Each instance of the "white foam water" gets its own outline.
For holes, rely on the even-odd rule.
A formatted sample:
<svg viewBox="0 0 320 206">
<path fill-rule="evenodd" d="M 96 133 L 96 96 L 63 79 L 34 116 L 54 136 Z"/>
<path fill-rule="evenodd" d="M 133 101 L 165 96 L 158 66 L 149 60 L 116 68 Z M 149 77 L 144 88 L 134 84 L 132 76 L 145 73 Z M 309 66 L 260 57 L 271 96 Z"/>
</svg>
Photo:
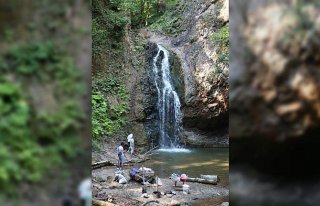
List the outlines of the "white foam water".
<svg viewBox="0 0 320 206">
<path fill-rule="evenodd" d="M 192 150 L 184 148 L 163 148 L 156 150 L 157 153 L 157 151 L 160 152 L 175 153 L 191 153 L 192 151 Z"/>
<path fill-rule="evenodd" d="M 166 151 L 184 152 L 188 150 L 180 148 L 179 141 L 179 137 L 181 133 L 182 127 L 182 113 L 180 109 L 181 105 L 178 95 L 172 83 L 172 79 L 170 73 L 169 52 L 162 46 L 158 44 L 158 51 L 156 55 L 153 60 L 153 66 L 154 80 L 157 91 L 158 97 L 159 124 L 160 130 L 160 136 L 159 141 L 160 149 L 164 149 Z M 161 64 L 158 68 L 157 62 L 161 59 Z M 163 53 L 163 56 L 159 54 Z"/>
</svg>

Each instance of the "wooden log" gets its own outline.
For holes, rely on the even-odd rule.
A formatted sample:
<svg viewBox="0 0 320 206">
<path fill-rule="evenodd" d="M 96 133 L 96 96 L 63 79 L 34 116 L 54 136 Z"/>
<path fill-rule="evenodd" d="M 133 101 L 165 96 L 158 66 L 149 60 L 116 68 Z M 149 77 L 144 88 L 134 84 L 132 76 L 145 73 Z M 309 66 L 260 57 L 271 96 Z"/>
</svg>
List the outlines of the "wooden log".
<svg viewBox="0 0 320 206">
<path fill-rule="evenodd" d="M 98 162 L 92 164 L 92 168 L 95 169 L 105 166 L 114 166 L 117 164 L 110 162 L 112 161 L 107 160 L 106 161 L 102 161 Z"/>
<path fill-rule="evenodd" d="M 98 200 L 93 199 L 92 201 L 92 205 L 95 206 L 116 206 L 118 205 L 109 202 Z"/>
<path fill-rule="evenodd" d="M 189 176 L 186 180 L 186 182 L 194 182 L 206 184 L 211 184 L 216 185 L 217 183 L 217 181 L 204 179 L 202 178 L 189 178 Z"/>
<path fill-rule="evenodd" d="M 214 181 L 219 182 L 220 179 L 219 178 L 217 175 L 200 175 L 201 180 L 202 179 L 205 179 L 209 181 Z"/>
<path fill-rule="evenodd" d="M 92 164 L 92 169 L 96 169 L 106 166 L 117 166 L 117 163 L 114 163 L 109 160 L 107 160 L 98 162 Z M 141 163 L 144 162 L 148 160 L 150 160 L 150 158 L 145 158 L 137 161 L 129 160 L 131 161 L 127 161 L 122 165 L 126 166 L 130 166 L 133 165 L 137 163 Z"/>
</svg>

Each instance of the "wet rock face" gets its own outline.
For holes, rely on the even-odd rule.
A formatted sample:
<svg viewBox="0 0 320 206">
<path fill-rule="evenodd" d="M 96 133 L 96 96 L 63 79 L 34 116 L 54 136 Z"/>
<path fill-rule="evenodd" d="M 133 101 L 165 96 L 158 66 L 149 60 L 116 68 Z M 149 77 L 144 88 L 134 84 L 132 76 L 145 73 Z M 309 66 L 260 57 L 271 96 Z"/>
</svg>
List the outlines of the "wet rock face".
<svg viewBox="0 0 320 206">
<path fill-rule="evenodd" d="M 173 84 L 174 88 L 175 86 L 175 90 L 179 96 L 180 102 L 184 103 L 185 93 L 185 85 L 183 76 L 183 72 L 180 61 L 176 54 L 171 51 L 170 52 L 170 57 L 169 59 L 171 76 Z"/>
<path fill-rule="evenodd" d="M 303 182 L 313 183 L 318 180 L 319 169 L 313 166 L 317 162 L 319 139 L 319 79 L 318 67 L 319 63 L 319 23 L 320 16 L 319 9 L 308 4 L 296 5 L 290 1 L 245 0 L 247 1 L 232 1 L 230 6 L 231 20 L 230 26 L 231 30 L 230 87 L 230 133 L 232 144 L 230 155 L 230 171 L 245 174 L 246 171 L 241 171 L 244 166 L 260 175 L 266 176 L 286 187 L 294 188 Z M 271 187 L 264 190 L 263 196 L 279 190 L 267 180 Z M 305 196 L 299 194 L 299 199 Z M 250 180 L 252 183 L 252 177 L 250 173 Z M 290 191 L 290 196 L 294 196 Z"/>
<path fill-rule="evenodd" d="M 196 130 L 192 129 L 192 130 L 185 129 L 184 136 L 184 144 L 188 146 L 195 147 L 206 148 L 206 147 L 210 148 L 215 147 L 229 147 L 229 140 L 228 131 L 225 130 L 227 129 L 222 128 L 222 129 L 212 132 L 205 132 L 200 130 Z"/>
<path fill-rule="evenodd" d="M 151 145 L 152 146 L 156 145 L 158 142 L 160 128 L 158 123 L 159 119 L 158 111 L 157 106 L 157 93 L 155 84 L 153 78 L 153 70 L 152 72 L 153 64 L 153 59 L 155 55 L 156 55 L 158 51 L 158 46 L 154 43 L 148 43 L 146 47 L 145 60 L 146 77 L 143 79 L 141 83 L 143 86 L 143 92 L 144 96 L 143 103 L 143 109 L 145 116 L 146 117 L 144 122 L 145 130 Z"/>
<path fill-rule="evenodd" d="M 145 130 L 149 140 L 150 146 L 152 147 L 158 144 L 159 132 L 160 131 L 159 124 L 159 113 L 157 105 L 158 101 L 158 96 L 155 83 L 153 77 L 154 76 L 153 71 L 153 64 L 154 58 L 157 54 L 158 50 L 157 44 L 149 42 L 146 47 L 145 59 L 145 63 L 146 75 L 141 84 L 143 88 L 144 99 L 143 100 L 143 110 L 145 118 L 144 121 Z M 180 98 L 180 100 L 184 98 L 184 85 L 180 63 L 179 61 L 173 52 L 169 51 L 170 52 L 169 57 L 170 69 L 173 86 L 174 86 Z M 160 59 L 156 63 L 159 69 L 161 67 L 161 62 L 164 56 L 163 52 L 159 54 Z"/>
<path fill-rule="evenodd" d="M 142 152 L 148 149 L 149 147 L 149 138 L 147 134 L 147 133 L 143 132 L 145 131 L 145 127 L 143 122 L 135 122 L 130 125 L 130 129 L 129 127 L 131 133 L 134 134 L 135 142 L 135 146 L 137 151 Z"/>
<path fill-rule="evenodd" d="M 229 20 L 228 9 L 228 1 L 224 0 L 216 1 L 202 0 L 200 1 L 185 1 L 186 9 L 183 15 L 181 33 L 172 40 L 172 44 L 176 47 L 181 48 L 182 55 L 180 57 L 182 64 L 185 85 L 184 102 L 182 109 L 184 116 L 183 122 L 185 127 L 194 127 L 203 130 L 214 130 L 219 127 L 228 125 L 228 118 L 223 118 L 228 115 L 228 65 L 221 64 L 218 56 L 222 54 L 219 48 L 218 43 L 213 40 L 213 36 L 215 32 L 220 32 L 223 27 L 228 25 Z"/>
<path fill-rule="evenodd" d="M 248 1 L 236 2 L 231 4 L 232 21 L 231 26 L 231 46 L 230 79 L 230 102 L 231 106 L 230 133 L 232 137 L 250 136 L 255 134 L 272 139 L 278 139 L 282 140 L 291 137 L 302 135 L 309 129 L 320 126 L 320 96 L 319 92 L 320 86 L 319 80 L 320 74 L 319 68 L 320 60 L 319 44 L 320 38 L 320 9 L 307 3 L 302 5 L 295 4 L 288 1 Z"/>
</svg>

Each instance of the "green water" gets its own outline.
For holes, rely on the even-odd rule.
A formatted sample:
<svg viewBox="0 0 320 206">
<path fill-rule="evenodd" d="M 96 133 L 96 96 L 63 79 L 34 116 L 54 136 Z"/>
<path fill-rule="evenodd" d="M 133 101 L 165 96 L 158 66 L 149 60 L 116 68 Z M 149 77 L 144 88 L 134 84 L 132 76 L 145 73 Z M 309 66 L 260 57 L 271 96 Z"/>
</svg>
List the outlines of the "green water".
<svg viewBox="0 0 320 206">
<path fill-rule="evenodd" d="M 221 181 L 220 181 L 219 185 L 226 186 L 228 185 L 229 159 L 229 148 L 198 148 L 194 149 L 189 149 L 192 151 L 188 153 L 184 152 L 165 152 L 157 151 L 151 156 L 151 160 L 144 163 L 144 166 L 152 168 L 160 178 L 168 178 L 173 173 L 180 174 L 184 173 L 191 177 L 197 177 L 201 175 L 218 175 Z"/>
</svg>

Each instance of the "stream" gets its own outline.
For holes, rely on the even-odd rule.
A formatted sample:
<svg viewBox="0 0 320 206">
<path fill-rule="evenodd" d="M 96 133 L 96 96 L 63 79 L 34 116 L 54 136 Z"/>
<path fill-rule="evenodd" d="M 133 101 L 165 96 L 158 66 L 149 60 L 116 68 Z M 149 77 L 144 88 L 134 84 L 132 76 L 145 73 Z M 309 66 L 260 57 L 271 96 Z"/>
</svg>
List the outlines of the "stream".
<svg viewBox="0 0 320 206">
<path fill-rule="evenodd" d="M 209 205 L 221 205 L 222 202 L 229 202 L 229 182 L 228 178 L 229 168 L 229 148 L 185 148 L 183 149 L 162 149 L 154 151 L 150 156 L 151 159 L 145 162 L 124 167 L 125 173 L 126 175 L 134 167 L 138 168 L 142 166 L 151 168 L 155 171 L 155 175 L 161 178 L 163 184 L 158 190 L 162 192 L 173 190 L 174 182 L 168 178 L 172 173 L 181 174 L 185 173 L 190 177 L 197 177 L 201 175 L 218 175 L 220 181 L 217 185 L 205 184 L 191 182 L 185 183 L 191 187 L 191 193 L 187 195 L 180 191 L 176 191 L 176 195 L 172 197 L 165 195 L 158 199 L 163 205 L 178 205 L 175 203 L 180 203 L 188 205 L 198 206 Z M 146 202 L 156 198 L 152 195 L 156 188 L 152 186 L 147 188 L 147 192 L 150 197 L 146 198 L 141 197 L 141 191 L 142 185 L 136 181 L 131 181 L 123 187 L 118 188 L 114 187 L 110 188 L 109 186 L 114 185 L 114 182 L 110 183 L 107 182 L 108 177 L 114 177 L 114 172 L 116 171 L 116 167 L 104 167 L 93 170 L 93 177 L 95 184 L 93 191 L 94 198 L 98 199 L 107 200 L 109 196 L 113 197 L 116 203 L 127 203 L 118 205 L 140 205 L 144 202 Z"/>
<path fill-rule="evenodd" d="M 201 175 L 217 175 L 220 179 L 218 185 L 224 187 L 228 186 L 229 182 L 228 176 L 229 166 L 229 148 L 195 148 L 191 149 L 173 150 L 158 150 L 154 152 L 151 156 L 151 160 L 145 163 L 144 166 L 152 168 L 160 178 L 168 178 L 173 173 L 180 174 L 184 173 L 191 177 L 197 177 Z"/>
</svg>

